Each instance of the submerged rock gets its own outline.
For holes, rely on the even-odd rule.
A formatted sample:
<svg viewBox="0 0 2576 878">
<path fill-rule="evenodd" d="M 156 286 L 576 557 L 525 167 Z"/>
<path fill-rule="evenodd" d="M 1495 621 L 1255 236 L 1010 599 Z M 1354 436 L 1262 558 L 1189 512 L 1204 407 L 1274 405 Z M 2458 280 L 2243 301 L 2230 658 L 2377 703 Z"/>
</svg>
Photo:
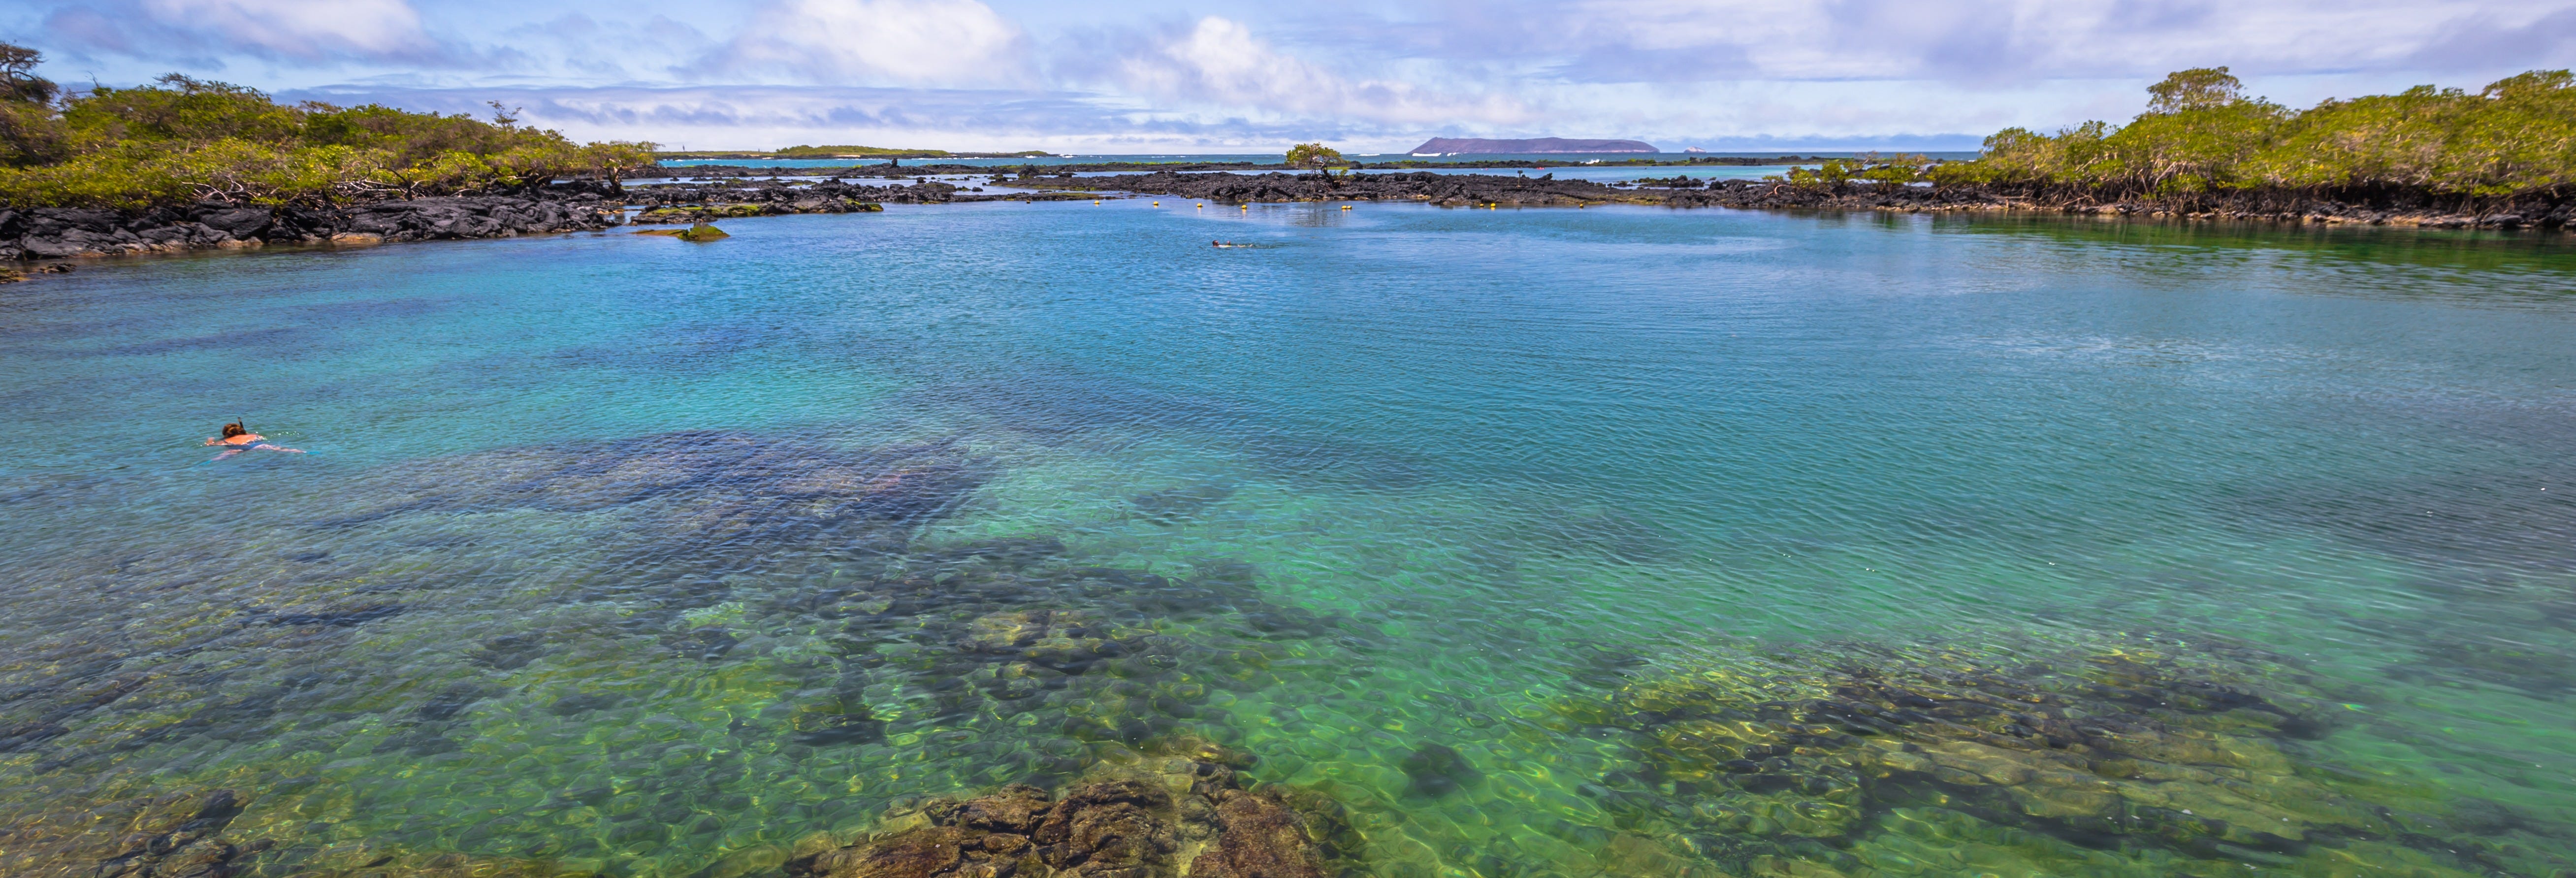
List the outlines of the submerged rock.
<svg viewBox="0 0 2576 878">
<path fill-rule="evenodd" d="M 1483 778 L 1479 771 L 1454 749 L 1441 744 L 1424 742 L 1403 761 L 1400 767 L 1411 780 L 1410 792 L 1415 795 L 1438 797 L 1465 787 L 1480 784 Z"/>
<path fill-rule="evenodd" d="M 1157 751 L 1174 753 L 1140 767 L 1102 770 L 1054 797 L 1035 787 L 1016 784 L 974 799 L 932 801 L 910 812 L 890 815 L 871 840 L 791 858 L 783 868 L 792 878 L 999 878 L 1048 876 L 1110 878 L 1324 878 L 1358 857 L 1358 845 L 1345 817 L 1328 799 L 1274 788 L 1246 789 L 1220 747 L 1184 738 Z"/>
<path fill-rule="evenodd" d="M 2031 659 L 1964 649 L 1899 650 L 1855 644 L 1789 655 L 1720 655 L 1631 681 L 1606 697 L 1561 705 L 1577 724 L 1628 731 L 1634 767 L 1586 789 L 1628 829 L 1694 838 L 1704 854 L 1735 870 L 1765 861 L 1854 870 L 1896 837 L 1942 821 L 1964 822 L 1998 845 L 2015 838 L 2077 851 L 2106 848 L 2188 859 L 2296 858 L 2320 842 L 2419 839 L 2443 817 L 2422 811 L 2427 801 L 2334 782 L 2337 772 L 2302 763 L 2288 746 L 2328 730 L 2324 703 L 2291 690 L 2297 674 L 2284 668 L 2160 652 L 2142 643 Z"/>
<path fill-rule="evenodd" d="M 911 524 L 941 514 L 981 483 L 981 471 L 974 460 L 941 443 L 850 449 L 797 439 L 707 429 L 601 441 L 578 441 L 489 451 L 398 466 L 353 487 L 352 496 L 382 498 L 372 508 L 315 524 L 327 528 L 354 527 L 421 512 L 477 512 L 516 507 L 582 513 L 652 503 L 649 512 L 659 528 L 694 540 L 720 542 L 739 537 L 786 537 L 783 533 L 857 522 Z"/>
<path fill-rule="evenodd" d="M 797 705 L 790 722 L 794 740 L 806 745 L 824 746 L 881 741 L 884 737 L 882 722 L 875 719 L 865 704 L 849 703 L 839 697 Z"/>
<path fill-rule="evenodd" d="M 0 826 L 0 874 L 33 878 L 223 878 L 240 873 L 250 859 L 271 847 L 265 840 L 242 840 L 225 831 L 244 808 L 244 798 L 230 789 L 219 789 L 205 794 L 176 794 L 111 803 L 73 816 L 77 819 L 61 823 L 26 822 Z"/>
<path fill-rule="evenodd" d="M 1298 658 L 1314 646 L 1284 644 L 1339 628 L 1339 620 L 1269 603 L 1225 563 L 1207 562 L 1199 579 L 1178 579 L 1141 571 L 1081 566 L 1061 556 L 1062 546 L 1022 540 L 909 556 L 894 561 L 877 578 L 801 597 L 772 611 L 838 621 L 830 640 L 841 652 L 837 690 L 848 703 L 870 687 L 894 682 L 928 697 L 904 716 L 879 715 L 900 728 L 927 722 L 952 727 L 982 716 L 993 724 L 1040 727 L 1079 745 L 1110 749 L 1139 747 L 1190 726 L 1218 736 L 1231 733 L 1210 705 L 1290 675 L 1310 673 L 1347 677 L 1364 669 Z M 1064 776 L 1080 766 L 1049 756 L 1027 766 L 1042 774 Z M 799 733 L 799 743 L 830 744 Z"/>
</svg>

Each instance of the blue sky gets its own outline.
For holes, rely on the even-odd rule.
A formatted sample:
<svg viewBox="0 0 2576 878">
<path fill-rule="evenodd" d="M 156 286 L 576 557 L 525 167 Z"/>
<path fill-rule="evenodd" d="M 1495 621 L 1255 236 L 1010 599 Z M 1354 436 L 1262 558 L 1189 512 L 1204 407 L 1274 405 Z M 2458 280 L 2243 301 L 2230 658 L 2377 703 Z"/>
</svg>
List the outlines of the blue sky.
<svg viewBox="0 0 2576 878">
<path fill-rule="evenodd" d="M 2294 105 L 2427 83 L 2473 87 L 2524 69 L 2576 67 L 2576 0 L 1737 0 L 1733 2 L 1454 0 L 1073 3 L 1012 0 L 793 0 L 585 3 L 521 0 L 0 0 L 0 37 L 46 51 L 44 74 L 68 85 L 131 85 L 173 71 L 262 87 L 283 96 L 448 111 L 479 110 L 487 99 L 523 107 L 528 120 L 583 138 L 647 139 L 688 148 L 760 148 L 803 143 L 1096 152 L 1266 152 L 1311 139 L 1359 152 L 1398 151 L 1431 136 L 1635 137 L 1672 150 L 1855 147 L 1970 149 L 1981 135 L 2011 124 L 2051 129 L 2093 118 L 2124 120 L 2144 104 L 2143 86 L 2180 67 L 2228 64 L 2258 93 Z"/>
</svg>

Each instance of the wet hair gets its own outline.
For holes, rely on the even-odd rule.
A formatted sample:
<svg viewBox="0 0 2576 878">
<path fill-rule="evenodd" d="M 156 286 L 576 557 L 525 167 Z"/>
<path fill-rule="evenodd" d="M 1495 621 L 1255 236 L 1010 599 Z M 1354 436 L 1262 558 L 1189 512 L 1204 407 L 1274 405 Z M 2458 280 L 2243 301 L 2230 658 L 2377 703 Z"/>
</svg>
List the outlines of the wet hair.
<svg viewBox="0 0 2576 878">
<path fill-rule="evenodd" d="M 242 424 L 237 422 L 223 425 L 222 430 L 222 438 L 229 438 L 242 435 L 246 435 L 247 431 Z"/>
</svg>

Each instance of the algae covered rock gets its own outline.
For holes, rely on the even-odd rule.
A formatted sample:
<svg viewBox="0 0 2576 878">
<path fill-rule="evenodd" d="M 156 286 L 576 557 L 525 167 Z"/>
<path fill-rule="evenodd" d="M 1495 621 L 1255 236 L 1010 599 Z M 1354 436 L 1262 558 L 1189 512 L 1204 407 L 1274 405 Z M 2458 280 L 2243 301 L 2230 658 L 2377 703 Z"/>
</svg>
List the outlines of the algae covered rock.
<svg viewBox="0 0 2576 878">
<path fill-rule="evenodd" d="M 1170 754 L 1140 766 L 1100 769 L 1055 798 L 1032 786 L 1015 785 L 975 798 L 935 800 L 887 817 L 876 834 L 861 843 L 802 854 L 787 861 L 783 870 L 793 878 L 1009 878 L 1013 876 L 1090 876 L 1094 878 L 1325 878 L 1356 859 L 1355 835 L 1329 799 L 1271 788 L 1246 790 L 1229 764 L 1244 759 L 1204 741 L 1182 739 L 1153 749 Z M 1223 762 L 1192 757 L 1222 755 Z"/>
<path fill-rule="evenodd" d="M 221 878 L 235 873 L 270 845 L 265 841 L 232 838 L 225 830 L 244 809 L 244 798 L 230 789 L 220 789 L 202 794 L 174 794 L 112 803 L 83 813 L 56 816 L 61 819 L 0 826 L 0 875 L 96 878 L 123 876 L 166 876 L 170 878 Z"/>
<path fill-rule="evenodd" d="M 717 240 L 731 237 L 728 233 L 709 223 L 698 220 L 687 229 L 650 229 L 631 232 L 637 235 L 656 235 L 672 237 L 687 241 L 702 242 Z M 666 217 L 650 219 L 639 217 L 637 222 L 675 222 L 692 221 L 689 219 L 674 219 Z"/>
<path fill-rule="evenodd" d="M 1632 766 L 1586 788 L 1628 830 L 1690 838 L 1694 848 L 1732 870 L 1791 875 L 1802 869 L 1910 871 L 1909 832 L 1947 838 L 1967 849 L 2037 848 L 2032 860 L 2064 863 L 2088 850 L 2179 862 L 2297 861 L 2329 845 L 2423 838 L 2419 828 L 2438 818 L 2392 809 L 2418 803 L 2334 780 L 2332 771 L 2301 763 L 2298 742 L 2331 730 L 2325 703 L 2302 691 L 2298 672 L 2249 650 L 2219 654 L 2123 641 L 2101 647 L 2003 652 L 1939 646 L 1900 649 L 1866 644 L 1836 644 L 1794 652 L 1718 651 L 1632 678 L 1604 697 L 1566 702 L 1558 710 L 1579 725 L 1626 732 Z"/>
</svg>

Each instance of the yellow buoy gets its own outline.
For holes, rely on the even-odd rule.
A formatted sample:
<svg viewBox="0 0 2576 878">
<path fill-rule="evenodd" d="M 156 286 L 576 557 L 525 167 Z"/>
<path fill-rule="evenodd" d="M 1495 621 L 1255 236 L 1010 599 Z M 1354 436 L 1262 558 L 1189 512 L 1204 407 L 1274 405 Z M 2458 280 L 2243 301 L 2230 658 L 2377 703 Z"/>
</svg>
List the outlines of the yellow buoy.
<svg viewBox="0 0 2576 878">
<path fill-rule="evenodd" d="M 1152 206 L 1159 207 L 1159 201 L 1152 202 Z"/>
<path fill-rule="evenodd" d="M 1098 205 L 1102 203 L 1101 201 L 1097 199 L 1093 201 L 1093 204 Z"/>
<path fill-rule="evenodd" d="M 1344 205 L 1339 208 L 1346 211 L 1353 208 L 1349 205 Z"/>
</svg>

